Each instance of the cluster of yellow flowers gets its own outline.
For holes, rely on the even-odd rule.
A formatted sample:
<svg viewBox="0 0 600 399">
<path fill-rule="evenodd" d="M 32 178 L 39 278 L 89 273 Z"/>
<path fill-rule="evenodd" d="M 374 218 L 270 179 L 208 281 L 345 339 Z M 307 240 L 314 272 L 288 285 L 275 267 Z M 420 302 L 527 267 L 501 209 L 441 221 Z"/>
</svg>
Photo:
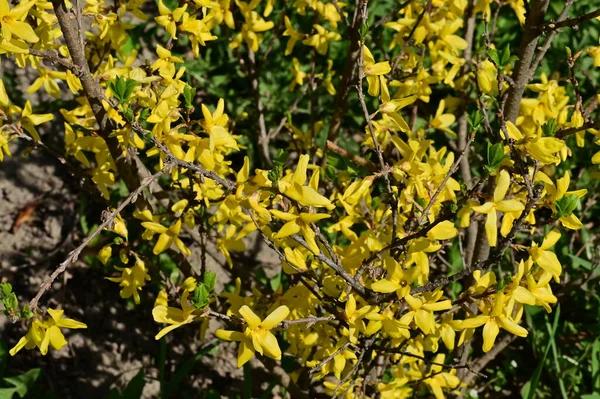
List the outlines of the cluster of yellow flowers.
<svg viewBox="0 0 600 399">
<path fill-rule="evenodd" d="M 365 79 L 376 110 L 364 116 L 369 119 L 361 145 L 385 155 L 386 166 L 361 177 L 339 169 L 334 182 L 324 175 L 323 151 L 314 148 L 314 139 L 323 122 L 317 122 L 307 134 L 287 120 L 286 126 L 294 140 L 294 168 L 251 169 L 248 156 L 237 170 L 231 156 L 245 150 L 225 110 L 224 98 L 216 104 L 201 104 L 201 119 L 190 119 L 194 92 L 185 79 L 184 59 L 171 52 L 172 41 L 188 42 L 194 57 L 200 57 L 200 49 L 231 30 L 229 48 L 259 54 L 265 38 L 281 34 L 282 49 L 291 59 L 290 91 L 303 86 L 308 77 L 322 81 L 326 92 L 333 96 L 338 92 L 332 60 L 327 57 L 334 43 L 345 40 L 340 33 L 349 6 L 341 2 L 295 0 L 284 13 L 272 11 L 282 5 L 274 1 L 186 0 L 173 10 L 159 0 L 155 23 L 161 28 L 153 62 L 140 65 L 138 51 L 120 52 L 134 21 L 149 21 L 140 0 L 111 3 L 88 0 L 82 12 L 92 19 L 92 32 L 85 33 L 88 62 L 96 67 L 90 72 L 101 89 L 101 107 L 113 127 L 109 138 L 118 140 L 117 152 L 99 131 L 97 112 L 85 97 L 79 68 L 60 70 L 45 64 L 44 55 L 67 60 L 72 51 L 57 40 L 62 35 L 50 2 L 43 0 L 24 1 L 10 9 L 7 0 L 0 0 L 0 52 L 15 58 L 19 67 L 31 66 L 39 75 L 27 92 L 42 90 L 57 98 L 67 86 L 78 105 L 60 109 L 65 128 L 65 151 L 69 159 L 81 163 L 106 200 L 121 173 L 116 161 L 137 152 L 148 169 L 169 171 L 167 206 L 140 205 L 131 218 L 118 216 L 109 229 L 121 238 L 101 248 L 97 257 L 105 264 L 118 253 L 120 277 L 108 278 L 122 287 L 120 296 L 140 303 L 140 292 L 151 278 L 146 260 L 135 252 L 127 224 L 142 224 L 141 240 L 150 242 L 155 256 L 170 250 L 188 256 L 192 253 L 180 237 L 195 229 L 207 210 L 217 246 L 232 267 L 231 251 L 244 251 L 244 237 L 259 232 L 281 255 L 283 272 L 290 276 L 290 284 L 267 293 L 255 289 L 245 297 L 238 278 L 234 292 L 217 293 L 229 307 L 220 315 L 217 303 L 202 293 L 206 286 L 190 276 L 180 286 L 180 307 L 169 307 L 166 290 L 159 293 L 152 314 L 157 323 L 166 324 L 156 339 L 181 326 L 199 321 L 204 335 L 211 319 L 218 318 L 236 330 L 219 329 L 215 334 L 220 339 L 239 342 L 238 368 L 257 354 L 280 360 L 284 340 L 286 352 L 321 378 L 332 375 L 338 382 L 325 381 L 327 392 L 346 392 L 349 399 L 363 384 L 365 378 L 351 378 L 359 362 L 386 355 L 393 379 L 375 385 L 382 398 L 411 397 L 413 382 L 424 383 L 438 399 L 444 397 L 443 389 L 458 389 L 460 382 L 439 345 L 440 339 L 449 352 L 469 341 L 481 326 L 483 352 L 491 350 L 501 328 L 523 338 L 528 331 L 520 325 L 525 305 L 549 307 L 557 301 L 550 287 L 550 280 L 560 281 L 561 265 L 552 248 L 562 236 L 558 228 L 579 229 L 582 224 L 565 201 L 584 196 L 585 190 L 569 191 L 569 172 L 556 180 L 551 169 L 572 155 L 564 140 L 546 135 L 545 127 L 552 119 L 560 128 L 579 127 L 584 123 L 580 108 L 569 113 L 570 100 L 560 81 L 541 76 L 541 82 L 527 85 L 535 97 L 523 99 L 516 122 L 507 121 L 497 134 L 502 140 L 500 162 L 488 172 L 490 193 L 472 193 L 453 177 L 456 154 L 434 143 L 433 136 L 453 140 L 459 96 L 440 99 L 430 119 L 418 125 L 405 119 L 407 106 L 434 101 L 433 86 L 442 84 L 459 93 L 476 83 L 485 101 L 507 87 L 497 84 L 498 75 L 509 71 L 482 57 L 473 72 L 461 54 L 469 45 L 459 34 L 467 1 L 410 2 L 383 25 L 394 33 L 388 50 L 401 49 L 397 58 L 378 60 L 360 38 L 359 80 Z M 449 298 L 435 268 L 434 258 L 459 239 L 459 230 L 484 217 L 487 242 L 501 256 L 480 261 L 470 274 L 475 281 L 453 301 Z M 8 144 L 15 131 L 42 140 L 35 127 L 54 118 L 51 114 L 33 114 L 29 100 L 22 109 L 14 104 L 0 81 L 0 160 L 10 154 Z M 519 255 L 512 278 L 500 280 L 491 267 L 500 263 L 518 222 L 536 226 L 536 210 L 550 208 L 558 220 L 540 244 L 514 246 Z M 62 311 L 48 309 L 51 318 L 35 315 L 28 333 L 10 352 L 37 346 L 44 355 L 49 344 L 58 350 L 66 343 L 58 327 L 85 328 L 84 324 L 62 318 Z M 325 60 L 310 73 L 293 54 L 313 50 Z M 474 13 L 489 16 L 490 1 L 478 1 Z M 522 23 L 524 12 L 522 1 L 509 1 Z M 389 193 L 381 190 L 383 178 L 393 180 Z M 300 22 L 313 21 L 310 30 L 299 31 Z M 583 146 L 585 130 L 577 134 L 577 145 Z M 520 157 L 531 160 L 530 166 L 518 166 Z M 339 237 L 333 243 L 323 232 Z M 281 14 L 281 22 L 268 19 Z"/>
</svg>

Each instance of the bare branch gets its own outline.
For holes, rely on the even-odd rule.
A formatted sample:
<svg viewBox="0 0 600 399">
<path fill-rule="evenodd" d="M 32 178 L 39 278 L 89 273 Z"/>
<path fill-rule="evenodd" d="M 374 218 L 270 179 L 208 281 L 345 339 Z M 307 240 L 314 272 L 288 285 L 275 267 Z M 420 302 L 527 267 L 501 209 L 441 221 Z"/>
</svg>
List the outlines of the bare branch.
<svg viewBox="0 0 600 399">
<path fill-rule="evenodd" d="M 572 18 L 570 17 L 558 22 L 546 24 L 543 28 L 543 31 L 547 31 L 556 30 L 565 27 L 573 27 L 578 25 L 584 22 L 595 18 L 600 16 L 600 9 L 596 9 L 595 11 L 588 13 L 578 17 Z"/>
<path fill-rule="evenodd" d="M 71 265 L 76 262 L 82 250 L 86 248 L 89 244 L 97 235 L 101 233 L 103 229 L 114 224 L 116 216 L 130 203 L 135 202 L 137 198 L 143 191 L 147 187 L 164 174 L 170 172 L 172 165 L 167 163 L 164 168 L 142 181 L 139 187 L 128 195 L 117 207 L 114 211 L 110 213 L 98 227 L 76 248 L 68 256 L 51 275 L 47 277 L 41 285 L 35 297 L 30 302 L 30 307 L 32 310 L 36 309 L 38 303 L 43 294 L 50 288 L 53 281 Z"/>
</svg>

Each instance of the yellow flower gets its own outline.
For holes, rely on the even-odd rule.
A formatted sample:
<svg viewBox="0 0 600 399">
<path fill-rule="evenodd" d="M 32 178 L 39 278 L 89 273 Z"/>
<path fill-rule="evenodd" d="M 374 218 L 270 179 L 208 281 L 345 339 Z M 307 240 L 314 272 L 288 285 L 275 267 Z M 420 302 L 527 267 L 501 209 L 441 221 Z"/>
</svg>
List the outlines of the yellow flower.
<svg viewBox="0 0 600 399">
<path fill-rule="evenodd" d="M 482 92 L 488 94 L 493 94 L 497 89 L 497 70 L 493 63 L 488 60 L 484 60 L 481 64 L 477 71 L 477 78 L 478 84 Z"/>
<path fill-rule="evenodd" d="M 163 0 L 158 0 L 158 8 L 160 16 L 155 18 L 155 21 L 160 25 L 164 27 L 173 39 L 177 39 L 176 34 L 176 23 L 180 21 L 187 7 L 187 3 L 182 7 L 177 8 L 173 11 L 166 7 L 162 1 Z"/>
<path fill-rule="evenodd" d="M 388 61 L 380 62 L 376 63 L 372 54 L 368 48 L 364 45 L 363 50 L 363 71 L 368 83 L 368 93 L 372 96 L 377 96 L 379 95 L 381 83 L 385 84 L 385 77 L 383 76 L 391 71 L 391 67 Z"/>
<path fill-rule="evenodd" d="M 586 189 L 571 191 L 567 191 L 570 184 L 570 174 L 567 170 L 562 178 L 557 179 L 555 184 L 547 175 L 540 171 L 537 175 L 537 180 L 544 182 L 547 193 L 546 199 L 550 204 L 554 211 L 556 211 L 556 201 L 561 199 L 566 195 L 573 195 L 579 198 L 583 197 L 587 193 Z M 572 213 L 568 216 L 559 218 L 559 220 L 566 228 L 574 230 L 580 229 L 584 226 L 575 214 Z"/>
<path fill-rule="evenodd" d="M 385 268 L 388 272 L 388 278 L 382 279 L 372 284 L 371 289 L 376 292 L 385 293 L 390 293 L 395 292 L 400 300 L 410 293 L 410 291 L 412 284 L 417 278 L 421 270 L 421 266 L 415 266 L 405 271 L 398 262 L 389 255 L 384 255 L 382 258 L 382 262 Z"/>
<path fill-rule="evenodd" d="M 112 246 L 110 245 L 106 245 L 99 251 L 97 256 L 100 261 L 104 266 L 108 261 L 109 259 L 112 255 Z"/>
<path fill-rule="evenodd" d="M 152 312 L 154 321 L 161 323 L 170 324 L 161 330 L 154 338 L 158 340 L 171 331 L 186 324 L 193 322 L 197 315 L 195 314 L 196 309 L 189 303 L 188 298 L 189 294 L 194 291 L 196 284 L 194 278 L 187 278 L 183 285 L 184 291 L 181 296 L 181 308 L 171 307 L 167 306 L 166 292 L 161 291 L 155 303 L 155 306 Z"/>
<path fill-rule="evenodd" d="M 476 212 L 486 214 L 487 216 L 485 227 L 487 236 L 490 246 L 495 247 L 497 244 L 497 210 L 503 212 L 519 212 L 523 210 L 524 206 L 522 203 L 515 199 L 507 200 L 505 198 L 510 185 L 510 176 L 506 170 L 502 170 L 499 174 L 494 192 L 492 201 L 489 201 L 479 206 L 473 206 L 472 210 Z"/>
<path fill-rule="evenodd" d="M 291 23 L 287 15 L 284 18 L 286 29 L 283 33 L 283 36 L 289 36 L 290 38 L 288 41 L 285 53 L 286 56 L 292 53 L 294 47 L 297 41 L 303 39 L 305 35 L 301 33 L 296 31 L 291 24 Z"/>
<path fill-rule="evenodd" d="M 531 248 L 529 249 L 529 253 L 535 263 L 539 265 L 543 269 L 552 275 L 557 283 L 560 281 L 560 275 L 562 271 L 561 265 L 555 253 L 549 250 L 560 239 L 561 235 L 558 230 L 555 229 L 546 235 L 541 246 L 538 247 L 537 243 L 533 243 Z"/>
<path fill-rule="evenodd" d="M 359 333 L 361 333 L 367 336 L 371 336 L 380 330 L 382 326 L 382 321 L 386 318 L 379 313 L 380 307 L 372 305 L 367 305 L 357 308 L 357 303 L 354 295 L 350 294 L 346 302 L 344 311 L 349 327 L 347 335 L 351 343 L 358 343 Z M 366 325 L 364 319 L 369 320 Z M 347 334 L 343 331 L 341 331 L 343 335 Z"/>
<path fill-rule="evenodd" d="M 136 260 L 134 266 L 129 268 L 125 268 L 115 267 L 117 270 L 122 272 L 120 277 L 107 277 L 106 279 L 110 281 L 119 283 L 123 287 L 120 292 L 121 298 L 128 298 L 133 296 L 135 304 L 140 304 L 140 297 L 138 291 L 145 285 L 146 281 L 150 281 L 150 277 L 147 272 L 144 262 L 136 256 Z"/>
<path fill-rule="evenodd" d="M 458 387 L 460 383 L 460 379 L 456 375 L 457 371 L 455 368 L 445 373 L 443 366 L 440 365 L 444 363 L 446 355 L 444 354 L 437 354 L 433 361 L 430 371 L 425 375 L 429 375 L 430 377 L 423 380 L 424 383 L 429 386 L 436 399 L 444 399 L 445 397 L 442 388 L 447 388 L 454 389 Z"/>
<path fill-rule="evenodd" d="M 437 301 L 443 296 L 443 291 L 439 290 L 431 294 L 425 293 L 422 298 L 417 298 L 409 294 L 404 297 L 411 310 L 400 319 L 400 323 L 408 325 L 414 320 L 418 328 L 420 328 L 425 334 L 429 334 L 436 329 L 436 324 L 433 313 L 435 311 L 449 310 L 452 306 L 451 300 L 446 299 L 441 301 Z"/>
<path fill-rule="evenodd" d="M 551 164 L 560 160 L 557 154 L 566 146 L 564 141 L 554 137 L 524 136 L 523 134 L 512 122 L 508 121 L 506 127 L 509 137 L 517 141 L 517 148 L 525 148 L 532 157 L 544 164 Z M 504 132 L 500 133 L 504 138 Z"/>
<path fill-rule="evenodd" d="M 163 68 L 163 67 L 173 63 L 183 63 L 184 61 L 182 58 L 172 55 L 171 51 L 170 51 L 159 44 L 157 47 L 156 52 L 159 57 L 151 66 L 152 70 L 157 70 Z"/>
<path fill-rule="evenodd" d="M 495 295 L 494 305 L 489 314 L 479 315 L 463 321 L 460 325 L 463 328 L 475 328 L 484 325 L 483 332 L 483 351 L 486 352 L 490 351 L 494 344 L 500 328 L 502 328 L 511 333 L 520 337 L 525 337 L 529 334 L 526 329 L 520 326 L 510 318 L 507 315 L 505 308 L 505 295 L 502 291 Z"/>
<path fill-rule="evenodd" d="M 300 233 L 305 239 L 310 250 L 315 254 L 319 254 L 320 252 L 319 248 L 315 240 L 315 234 L 310 224 L 329 217 L 332 215 L 326 214 L 321 214 L 301 213 L 298 215 L 277 210 L 270 210 L 271 213 L 278 218 L 287 222 L 273 237 L 274 238 L 279 239 L 287 237 L 294 234 Z"/>
<path fill-rule="evenodd" d="M 4 161 L 4 154 L 8 155 L 6 156 L 10 156 L 12 155 L 9 148 L 8 144 L 8 140 L 4 134 L 0 133 L 0 161 Z"/>
<path fill-rule="evenodd" d="M 168 228 L 156 222 L 143 222 L 142 226 L 149 230 L 160 234 L 160 235 L 153 249 L 153 253 L 157 255 L 169 249 L 172 243 L 174 242 L 178 249 L 184 254 L 188 256 L 192 253 L 190 251 L 185 245 L 178 236 L 181 229 L 181 219 L 178 219 L 175 223 Z"/>
<path fill-rule="evenodd" d="M 455 122 L 456 118 L 453 114 L 449 113 L 444 113 L 445 107 L 445 100 L 441 100 L 440 102 L 434 118 L 430 123 L 431 127 L 435 129 L 441 130 L 453 137 L 457 135 L 448 127 Z"/>
<path fill-rule="evenodd" d="M 286 318 L 290 312 L 289 308 L 284 305 L 277 308 L 262 321 L 248 306 L 245 305 L 240 308 L 239 312 L 246 322 L 247 326 L 244 333 L 237 331 L 224 330 L 220 329 L 215 332 L 215 336 L 223 340 L 240 342 L 238 353 L 237 367 L 241 367 L 254 356 L 255 351 L 274 359 L 279 360 L 282 354 L 278 344 L 277 339 L 270 330 L 274 328 Z"/>
<path fill-rule="evenodd" d="M 29 132 L 34 139 L 38 141 L 41 141 L 40 137 L 35 127 L 41 124 L 49 121 L 53 119 L 53 115 L 48 113 L 49 114 L 33 114 L 31 102 L 27 101 L 23 109 L 21 116 L 21 123 L 24 129 Z"/>
<path fill-rule="evenodd" d="M 42 354 L 46 355 L 50 344 L 55 350 L 60 350 L 67 342 L 59 327 L 74 329 L 87 328 L 86 324 L 67 318 L 63 318 L 64 310 L 56 310 L 49 308 L 48 313 L 51 317 L 43 321 L 37 319 L 33 321 L 27 334 L 19 340 L 17 344 L 8 352 L 13 356 L 24 347 L 27 349 L 31 349 L 37 346 Z"/>
<path fill-rule="evenodd" d="M 295 172 L 286 176 L 279 180 L 278 185 L 279 191 L 294 200 L 298 201 L 299 204 L 305 206 L 324 207 L 330 210 L 334 209 L 335 207 L 330 200 L 318 193 L 318 171 L 311 179 L 310 184 L 305 186 L 307 175 L 306 176 L 309 159 L 308 153 L 300 156 L 297 167 Z"/>
<path fill-rule="evenodd" d="M 39 40 L 32 27 L 27 23 L 22 21 L 27 17 L 28 12 L 35 4 L 37 0 L 31 0 L 27 2 L 22 2 L 11 9 L 7 0 L 0 0 L 0 18 L 1 32 L 3 37 L 6 41 L 10 41 L 13 35 L 28 42 L 33 43 L 38 42 Z"/>
<path fill-rule="evenodd" d="M 324 55 L 327 53 L 328 43 L 332 41 L 337 41 L 341 40 L 341 35 L 333 31 L 329 31 L 320 25 L 316 24 L 313 26 L 317 33 L 303 40 L 303 44 L 315 47 L 319 54 Z"/>
</svg>

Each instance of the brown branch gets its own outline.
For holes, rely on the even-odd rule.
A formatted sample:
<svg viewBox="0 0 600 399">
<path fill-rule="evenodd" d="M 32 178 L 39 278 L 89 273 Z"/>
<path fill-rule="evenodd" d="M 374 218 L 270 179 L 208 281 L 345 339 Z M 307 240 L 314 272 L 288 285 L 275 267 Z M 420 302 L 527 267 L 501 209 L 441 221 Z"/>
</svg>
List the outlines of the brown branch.
<svg viewBox="0 0 600 399">
<path fill-rule="evenodd" d="M 259 140 L 258 140 L 261 146 L 263 159 L 267 167 L 271 167 L 272 164 L 269 151 L 269 146 L 270 138 L 266 128 L 264 109 L 260 91 L 258 66 L 255 57 L 255 53 L 250 49 L 248 49 L 248 58 L 250 62 L 249 73 L 251 80 L 252 89 L 253 89 L 255 97 L 255 103 L 258 115 L 258 123 L 260 135 Z"/>
<path fill-rule="evenodd" d="M 33 49 L 30 48 L 28 53 L 34 56 L 42 58 L 48 61 L 53 64 L 59 64 L 65 68 L 71 71 L 78 77 L 82 77 L 82 71 L 80 67 L 72 63 L 70 60 L 59 55 L 57 51 L 53 50 L 45 50 L 45 51 Z"/>
<path fill-rule="evenodd" d="M 351 342 L 347 342 L 339 348 L 333 353 L 311 369 L 310 371 L 309 369 L 309 374 L 311 375 L 318 371 L 326 364 L 339 354 L 344 351 L 347 347 L 351 345 Z"/>
<path fill-rule="evenodd" d="M 405 53 L 405 49 L 412 43 L 412 38 L 427 12 L 430 12 L 432 4 L 432 0 L 428 0 L 422 11 L 417 18 L 417 19 L 406 38 L 404 38 L 404 44 L 401 51 L 395 58 L 392 64 L 391 74 L 394 75 L 395 71 L 398 66 L 400 61 Z"/>
<path fill-rule="evenodd" d="M 359 56 L 360 28 L 365 21 L 362 14 L 357 10 L 365 0 L 360 0 L 354 15 L 352 24 L 347 24 L 347 28 L 346 35 L 349 40 L 349 47 L 344 68 L 337 91 L 328 135 L 328 140 L 335 141 L 338 136 L 342 121 L 345 114 L 349 91 L 352 85 L 357 61 Z"/>
<path fill-rule="evenodd" d="M 596 9 L 595 11 L 588 13 L 578 17 L 572 18 L 570 17 L 558 22 L 545 24 L 542 30 L 545 31 L 550 31 L 559 29 L 565 27 L 573 27 L 578 25 L 584 22 L 595 18 L 600 16 L 600 9 Z"/>
<path fill-rule="evenodd" d="M 476 270 L 480 270 L 487 269 L 496 264 L 500 263 L 506 251 L 511 244 L 516 234 L 522 227 L 526 218 L 529 214 L 541 196 L 542 190 L 542 186 L 535 186 L 533 195 L 529 200 L 524 209 L 513 225 L 506 237 L 502 237 L 499 242 L 492 255 L 484 260 L 478 260 L 471 265 L 465 268 L 458 273 L 450 277 L 441 277 L 434 281 L 432 281 L 423 286 L 412 289 L 411 294 L 430 292 L 440 287 L 444 287 L 462 279 Z"/>
<path fill-rule="evenodd" d="M 329 1 L 333 4 L 344 23 L 344 24 L 348 25 L 349 24 L 348 20 L 346 16 L 341 9 L 339 5 L 337 0 L 331 0 Z"/>
<path fill-rule="evenodd" d="M 331 259 L 326 256 L 322 253 L 314 255 L 316 259 L 321 261 L 332 269 L 341 277 L 357 292 L 365 299 L 369 297 L 372 292 L 371 290 L 367 290 L 362 284 L 353 277 L 344 269 L 342 265 L 338 264 Z M 293 239 L 298 243 L 307 249 L 311 250 L 310 249 L 306 241 L 300 236 L 295 234 L 290 236 Z"/>
<path fill-rule="evenodd" d="M 170 172 L 172 165 L 167 163 L 164 168 L 142 181 L 137 189 L 132 192 L 119 204 L 115 210 L 105 217 L 103 222 L 76 248 L 70 252 L 68 256 L 51 275 L 46 278 L 35 296 L 30 302 L 30 309 L 35 310 L 39 301 L 43 294 L 50 288 L 53 281 L 71 265 L 76 262 L 80 254 L 97 235 L 101 233 L 103 229 L 114 224 L 116 216 L 130 203 L 135 202 L 137 198 L 143 191 L 147 187 L 164 174 Z"/>
<path fill-rule="evenodd" d="M 373 349 L 388 353 L 401 354 L 399 355 L 415 358 L 420 360 L 426 363 L 426 364 L 441 367 L 447 369 L 467 369 L 476 375 L 482 376 L 487 378 L 487 376 L 476 371 L 472 365 L 465 363 L 454 363 L 446 364 L 438 362 L 433 361 L 423 356 L 404 351 L 400 348 L 390 348 L 378 345 L 373 348 Z M 427 376 L 422 379 L 430 378 L 430 376 Z M 422 380 L 417 380 L 414 382 L 421 381 Z"/>
<path fill-rule="evenodd" d="M 590 122 L 585 122 L 582 126 L 578 127 L 574 127 L 562 129 L 556 132 L 555 137 L 561 139 L 562 139 L 568 136 L 584 130 L 599 128 L 600 126 L 600 121 L 588 121 Z"/>
<path fill-rule="evenodd" d="M 530 71 L 530 78 L 534 76 L 536 70 L 550 47 L 553 39 L 558 32 L 559 31 L 553 30 L 548 33 L 545 40 L 538 53 L 533 60 L 531 64 Z M 569 10 L 573 4 L 575 0 L 566 0 L 565 5 L 559 16 L 557 20 L 559 22 L 564 20 L 567 16 Z"/>
<path fill-rule="evenodd" d="M 286 320 L 282 321 L 279 325 L 281 328 L 286 329 L 290 327 L 291 325 L 300 324 L 306 323 L 306 328 L 309 328 L 316 323 L 326 321 L 336 320 L 334 316 L 328 316 L 320 317 L 310 316 L 310 317 L 292 320 Z"/>
<path fill-rule="evenodd" d="M 473 373 L 466 376 L 462 381 L 466 388 L 475 379 L 486 366 L 489 362 L 493 360 L 517 338 L 517 336 L 510 334 L 508 334 L 501 340 L 496 343 L 491 350 L 475 361 L 473 365 L 472 364 Z"/>
<path fill-rule="evenodd" d="M 388 22 L 402 10 L 412 3 L 415 0 L 406 0 L 397 7 L 384 16 L 374 23 L 373 24 L 369 29 L 369 30 L 373 30 L 378 27 Z"/>
<path fill-rule="evenodd" d="M 329 140 L 327 142 L 327 148 L 333 152 L 343 157 L 343 158 L 347 158 L 359 165 L 364 167 L 368 169 L 372 172 L 378 171 L 377 166 L 372 162 L 364 158 L 354 154 L 340 147 L 333 142 Z"/>
<path fill-rule="evenodd" d="M 364 67 L 364 41 L 361 40 L 359 47 L 358 70 L 358 88 L 357 86 L 358 98 L 360 103 L 367 123 L 368 128 L 379 162 L 380 169 L 385 181 L 387 193 L 389 194 L 392 207 L 392 240 L 396 237 L 397 233 L 398 215 L 398 206 L 395 204 L 394 195 L 389 177 L 389 168 L 383 157 L 383 152 L 377 138 L 370 114 L 366 105 L 363 91 Z M 360 11 L 361 19 L 366 21 L 368 17 L 368 10 L 367 8 L 368 2 L 365 1 L 362 5 L 362 9 Z"/>
<path fill-rule="evenodd" d="M 541 32 L 537 27 L 541 25 L 550 0 L 534 0 L 525 22 L 519 53 L 519 57 L 515 65 L 512 77 L 515 83 L 510 87 L 507 100 L 504 109 L 504 114 L 507 120 L 514 123 L 517 117 L 521 101 L 525 87 L 532 75 L 531 68 L 533 58 Z"/>
<path fill-rule="evenodd" d="M 451 176 L 456 172 L 459 166 L 469 147 L 473 141 L 475 136 L 474 131 L 469 137 L 462 151 L 449 170 L 438 188 L 427 205 L 424 209 L 419 218 L 417 222 L 420 225 L 427 216 L 431 208 L 435 203 L 438 197 L 444 189 Z"/>
<path fill-rule="evenodd" d="M 73 63 L 79 70 L 78 75 L 82 85 L 85 96 L 89 103 L 99 128 L 99 134 L 106 142 L 110 153 L 117 167 L 117 169 L 130 192 L 138 187 L 140 183 L 135 166 L 122 156 L 123 152 L 120 145 L 117 137 L 111 135 L 116 127 L 113 121 L 109 118 L 102 104 L 103 95 L 103 91 L 99 84 L 92 75 L 87 61 L 85 57 L 85 51 L 79 38 L 71 22 L 71 13 L 67 8 L 63 0 L 52 0 L 52 4 L 62 33 Z M 144 201 L 143 197 L 139 198 Z"/>
</svg>

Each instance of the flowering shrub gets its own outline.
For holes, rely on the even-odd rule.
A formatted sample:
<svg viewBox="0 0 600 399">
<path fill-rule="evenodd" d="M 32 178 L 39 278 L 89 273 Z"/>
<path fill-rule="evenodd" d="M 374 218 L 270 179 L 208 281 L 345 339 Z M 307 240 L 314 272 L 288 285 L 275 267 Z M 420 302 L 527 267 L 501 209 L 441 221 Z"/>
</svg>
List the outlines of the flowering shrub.
<svg viewBox="0 0 600 399">
<path fill-rule="evenodd" d="M 566 75 L 545 69 L 544 56 L 554 38 L 599 16 L 596 10 L 569 18 L 570 0 L 550 19 L 549 0 L 492 2 L 483 0 L 380 2 L 212 0 L 86 2 L 32 0 L 16 2 L 0 1 L 0 50 L 6 61 L 36 73 L 26 92 L 73 100 L 53 103 L 44 113 L 0 82 L 0 160 L 11 155 L 11 141 L 22 140 L 53 155 L 42 129 L 49 124 L 65 138 L 58 156 L 107 207 L 101 222 L 48 277 L 30 303 L 20 302 L 7 282 L 1 295 L 7 317 L 27 323 L 28 331 L 9 353 L 38 348 L 42 354 L 67 344 L 60 328 L 86 328 L 85 324 L 63 317 L 63 310 L 45 309 L 52 282 L 77 260 L 81 252 L 101 234 L 109 244 L 93 247 L 116 287 L 111 295 L 138 303 L 153 295 L 156 339 L 167 339 L 174 328 L 200 329 L 202 338 L 211 333 L 237 352 L 237 368 L 255 357 L 281 360 L 284 355 L 293 359 L 294 367 L 286 369 L 293 384 L 308 376 L 333 397 L 409 397 L 424 390 L 438 399 L 467 387 L 461 380 L 482 370 L 456 354 L 492 350 L 501 331 L 520 337 L 529 335 L 522 322 L 526 305 L 552 311 L 557 300 L 552 288 L 561 284 L 562 266 L 554 250 L 558 241 L 584 227 L 577 214 L 586 189 L 573 189 L 568 164 L 575 153 L 595 139 L 597 96 L 585 98 L 574 68 L 581 60 L 598 65 L 598 46 L 566 51 Z M 278 257 L 279 279 L 269 285 L 247 279 L 233 254 L 245 251 L 248 236 L 259 235 Z M 221 252 L 236 282 L 233 292 L 216 290 L 216 274 L 206 268 L 204 258 L 192 260 L 190 247 L 205 252 L 209 241 Z M 521 38 L 502 46 L 495 41 L 503 29 L 519 30 Z M 177 272 L 167 275 L 160 264 L 163 255 L 176 262 Z M 500 27 L 499 17 L 511 22 Z"/>
</svg>

